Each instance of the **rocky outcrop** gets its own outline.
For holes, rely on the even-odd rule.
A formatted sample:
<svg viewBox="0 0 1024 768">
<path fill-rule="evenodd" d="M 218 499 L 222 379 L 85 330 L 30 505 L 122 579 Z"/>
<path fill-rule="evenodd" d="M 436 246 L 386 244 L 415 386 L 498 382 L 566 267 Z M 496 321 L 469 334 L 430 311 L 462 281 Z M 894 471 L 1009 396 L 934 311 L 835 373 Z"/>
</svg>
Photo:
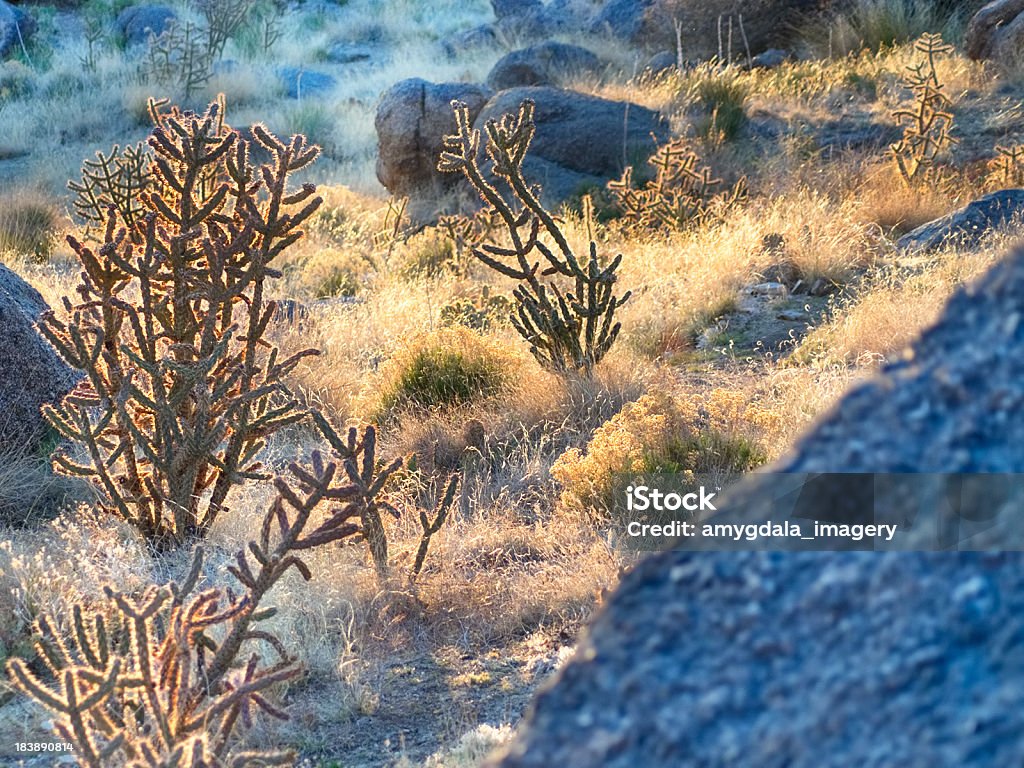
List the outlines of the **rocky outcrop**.
<svg viewBox="0 0 1024 768">
<path fill-rule="evenodd" d="M 598 73 L 601 63 L 595 53 L 579 46 L 549 41 L 507 53 L 494 65 L 486 80 L 487 85 L 496 91 L 525 86 L 545 86 L 560 85 L 573 76 Z"/>
<path fill-rule="evenodd" d="M 951 244 L 967 248 L 977 246 L 986 236 L 1019 220 L 1024 214 L 1024 189 L 1006 189 L 989 194 L 946 216 L 920 226 L 898 240 L 898 247 L 918 252 L 929 252 Z"/>
<path fill-rule="evenodd" d="M 1024 0 L 996 0 L 982 7 L 970 20 L 964 35 L 964 48 L 969 58 L 976 60 L 993 60 L 1003 62 L 1009 62 L 1019 59 L 1021 48 L 1024 43 Z"/>
<path fill-rule="evenodd" d="M 52 347 L 37 332 L 35 325 L 41 314 L 49 308 L 39 293 L 11 270 L 0 264 L 0 375 L 0 455 L 10 448 L 31 452 L 37 449 L 47 430 L 39 409 L 45 403 L 55 403 L 74 386 L 77 376 L 58 356 Z"/>
<path fill-rule="evenodd" d="M 430 83 L 421 79 L 408 79 L 395 84 L 382 97 L 375 119 L 378 142 L 377 178 L 393 195 L 418 197 L 436 196 L 459 182 L 457 176 L 440 174 L 436 166 L 443 147 L 443 137 L 455 131 L 454 113 L 450 102 L 458 100 L 468 104 L 471 118 L 475 118 L 493 93 L 484 86 L 460 83 Z"/>
<path fill-rule="evenodd" d="M 503 768 L 757 765 L 761 768 L 838 768 L 851 765 L 953 765 L 979 768 L 1024 762 L 1024 745 L 1017 736 L 1024 725 L 1024 613 L 1024 558 L 1018 550 L 1024 545 L 1017 502 L 1005 521 L 971 543 L 1005 552 L 668 552 L 648 558 L 624 579 L 582 638 L 573 660 L 535 701 L 516 739 L 493 764 Z M 1017 250 L 974 284 L 957 290 L 936 326 L 925 332 L 909 353 L 847 396 L 774 468 L 780 472 L 1023 473 L 1024 461 L 1024 250 Z M 773 480 L 758 472 L 719 499 L 719 509 L 741 509 Z M 858 475 L 844 474 L 851 482 L 831 481 L 818 492 L 818 509 L 829 510 L 846 502 Z M 986 495 L 1001 475 L 974 474 L 977 493 Z M 902 510 L 909 515 L 923 499 L 911 498 Z M 927 486 L 932 475 L 910 474 Z"/>
</svg>

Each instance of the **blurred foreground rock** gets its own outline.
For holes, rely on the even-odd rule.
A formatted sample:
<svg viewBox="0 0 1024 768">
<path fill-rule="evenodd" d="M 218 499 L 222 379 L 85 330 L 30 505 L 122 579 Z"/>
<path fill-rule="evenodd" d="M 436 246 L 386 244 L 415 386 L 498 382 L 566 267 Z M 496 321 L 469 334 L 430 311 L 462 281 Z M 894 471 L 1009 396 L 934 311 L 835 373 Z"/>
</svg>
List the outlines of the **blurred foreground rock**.
<svg viewBox="0 0 1024 768">
<path fill-rule="evenodd" d="M 631 768 L 635 766 L 757 766 L 761 768 L 837 768 L 851 766 L 983 766 L 1024 764 L 1024 565 L 1020 552 L 715 552 L 668 552 L 648 558 L 627 576 L 586 631 L 574 658 L 538 698 L 506 755 L 490 763 L 505 768 Z M 936 326 L 925 332 L 909 354 L 848 395 L 774 469 L 781 472 L 1024 473 L 1024 250 L 1017 250 L 973 285 L 957 290 Z M 999 525 L 973 543 L 982 546 L 1024 546 L 1019 499 Z M 755 473 L 719 499 L 719 509 L 742 509 L 773 479 Z M 843 503 L 851 490 L 840 481 L 818 493 L 822 511 Z M 988 475 L 978 474 L 977 491 L 984 497 Z"/>
</svg>

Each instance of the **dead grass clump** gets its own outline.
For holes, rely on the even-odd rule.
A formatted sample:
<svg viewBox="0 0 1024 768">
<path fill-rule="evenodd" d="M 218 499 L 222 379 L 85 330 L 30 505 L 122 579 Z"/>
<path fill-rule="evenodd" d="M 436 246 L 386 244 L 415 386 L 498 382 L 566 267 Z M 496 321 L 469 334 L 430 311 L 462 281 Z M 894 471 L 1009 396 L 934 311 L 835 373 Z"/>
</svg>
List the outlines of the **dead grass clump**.
<svg viewBox="0 0 1024 768">
<path fill-rule="evenodd" d="M 999 249 L 994 246 L 981 254 L 950 251 L 937 255 L 931 263 L 921 266 L 912 266 L 910 272 L 898 268 L 882 270 L 869 278 L 855 296 L 837 306 L 831 319 L 810 333 L 793 354 L 791 362 L 820 368 L 838 365 L 873 368 L 889 359 L 904 348 L 938 317 L 947 299 L 958 286 L 984 271 L 995 259 Z"/>
<path fill-rule="evenodd" d="M 859 187 L 854 194 L 857 220 L 878 226 L 885 234 L 897 237 L 921 225 L 947 214 L 957 206 L 957 200 L 962 191 L 950 184 L 940 185 L 920 185 L 912 187 L 904 185 L 890 163 L 877 165 L 867 170 Z"/>
<path fill-rule="evenodd" d="M 823 24 L 818 20 L 808 24 L 801 37 L 817 54 L 840 57 L 858 53 L 865 49 L 876 52 L 902 44 L 928 33 L 940 33 L 948 39 L 958 39 L 964 20 L 958 3 L 929 0 L 854 0 L 845 4 Z"/>
<path fill-rule="evenodd" d="M 44 262 L 49 259 L 62 226 L 61 217 L 53 201 L 41 193 L 30 191 L 20 191 L 13 193 L 6 193 L 0 197 L 0 256 L 24 257 L 37 262 Z"/>
<path fill-rule="evenodd" d="M 78 479 L 54 474 L 45 458 L 6 450 L 0 453 L 0 525 L 20 526 L 32 526 L 40 521 L 54 518 L 67 503 L 86 499 L 92 494 L 88 484 Z"/>
</svg>

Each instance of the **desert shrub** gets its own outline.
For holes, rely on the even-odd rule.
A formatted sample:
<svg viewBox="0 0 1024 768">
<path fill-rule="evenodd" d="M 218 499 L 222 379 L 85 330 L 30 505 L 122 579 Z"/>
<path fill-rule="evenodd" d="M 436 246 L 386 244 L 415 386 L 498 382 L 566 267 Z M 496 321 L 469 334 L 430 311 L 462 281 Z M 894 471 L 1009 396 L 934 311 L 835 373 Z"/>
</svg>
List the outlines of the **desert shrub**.
<svg viewBox="0 0 1024 768">
<path fill-rule="evenodd" d="M 327 274 L 316 286 L 314 290 L 315 297 L 319 299 L 338 297 L 353 297 L 358 293 L 361 287 L 358 279 L 349 268 L 337 266 L 330 269 Z"/>
<path fill-rule="evenodd" d="M 253 59 L 267 56 L 283 35 L 280 15 L 273 2 L 257 0 L 251 4 L 251 10 L 246 15 L 242 23 L 237 29 L 233 37 L 236 47 L 248 58 Z"/>
<path fill-rule="evenodd" d="M 903 137 L 889 148 L 900 176 L 908 187 L 923 183 L 932 185 L 939 180 L 936 161 L 949 146 L 958 142 L 951 132 L 953 128 L 952 101 L 944 92 L 936 71 L 936 57 L 953 51 L 952 46 L 944 43 L 939 35 L 925 34 L 915 44 L 914 49 L 924 55 L 922 60 L 909 68 L 904 82 L 914 95 L 913 106 L 894 111 L 894 117 L 903 129 Z"/>
<path fill-rule="evenodd" d="M 508 390 L 513 380 L 513 359 L 498 343 L 467 329 L 453 328 L 432 333 L 413 343 L 391 360 L 380 397 L 380 414 L 387 414 L 403 408 L 427 409 L 457 406 L 495 396 Z"/>
<path fill-rule="evenodd" d="M 712 176 L 710 169 L 702 165 L 699 156 L 688 147 L 684 139 L 675 139 L 661 146 L 648 161 L 655 171 L 655 178 L 638 187 L 633 180 L 633 167 L 628 165 L 619 181 L 610 181 L 607 188 L 627 224 L 642 228 L 679 230 L 692 225 L 699 226 L 710 221 L 723 221 L 731 209 L 746 199 L 746 183 L 743 179 L 727 191 L 719 191 L 723 181 Z"/>
<path fill-rule="evenodd" d="M 298 135 L 285 144 L 258 125 L 254 137 L 272 158 L 258 169 L 249 162 L 250 144 L 223 124 L 223 103 L 213 103 L 203 115 L 165 111 L 152 102 L 152 189 L 142 195 L 148 213 L 132 226 L 113 208 L 98 248 L 67 238 L 83 268 L 79 305 L 68 303 L 69 318 L 45 314 L 39 328 L 70 366 L 85 373 L 85 381 L 44 415 L 62 436 L 84 448 L 86 460 L 59 450 L 53 457 L 59 471 L 91 478 L 105 498 L 105 508 L 131 522 L 155 545 L 177 545 L 208 530 L 234 486 L 264 476 L 256 459 L 268 435 L 304 417 L 282 381 L 312 349 L 284 359 L 263 338 L 275 308 L 264 299 L 267 281 L 281 276 L 271 263 L 302 236 L 301 226 L 321 202 L 312 185 L 289 190 L 290 174 L 313 163 L 318 151 Z"/>
<path fill-rule="evenodd" d="M 465 274 L 472 250 L 480 247 L 491 238 L 499 225 L 493 210 L 481 209 L 471 216 L 459 215 L 447 215 L 439 218 L 437 228 L 447 236 L 454 250 L 454 263 L 459 274 Z"/>
<path fill-rule="evenodd" d="M 53 204 L 41 194 L 22 193 L 11 195 L 5 195 L 0 201 L 0 256 L 6 253 L 21 256 L 25 256 L 37 262 L 45 262 L 51 254 L 60 228 L 60 217 Z"/>
<path fill-rule="evenodd" d="M 0 526 L 21 526 L 30 525 L 41 519 L 54 518 L 69 501 L 81 500 L 90 496 L 88 486 L 76 479 L 54 474 L 45 457 L 26 453 L 10 446 L 5 446 L 0 452 Z"/>
<path fill-rule="evenodd" d="M 682 401 L 663 393 L 646 395 L 631 403 L 595 431 L 584 451 L 574 448 L 563 454 L 552 467 L 551 474 L 563 486 L 560 501 L 563 508 L 586 519 L 609 523 L 614 509 L 613 493 L 618 479 L 624 476 L 642 474 L 702 475 L 728 477 L 747 471 L 764 462 L 765 454 L 753 437 L 754 429 L 742 430 L 743 423 L 761 417 L 756 406 L 740 401 L 729 392 L 712 392 L 702 399 L 695 397 Z"/>
<path fill-rule="evenodd" d="M 1024 145 L 1018 144 L 1007 145 L 995 145 L 996 156 L 990 163 L 990 179 L 994 186 L 1001 188 L 1019 187 L 1024 184 Z"/>
<path fill-rule="evenodd" d="M 144 82 L 157 84 L 166 88 L 174 88 L 183 98 L 188 99 L 204 87 L 211 78 L 215 59 L 209 45 L 207 31 L 192 22 L 171 21 L 159 36 L 151 34 L 139 66 L 139 74 Z"/>
<path fill-rule="evenodd" d="M 484 285 L 477 297 L 456 299 L 442 306 L 439 312 L 439 320 L 444 327 L 462 326 L 479 331 L 486 331 L 507 319 L 513 310 L 515 304 L 508 296 L 501 294 L 491 294 L 489 286 Z"/>
<path fill-rule="evenodd" d="M 456 254 L 453 242 L 435 230 L 427 230 L 409 239 L 402 253 L 400 272 L 405 279 L 433 278 L 446 273 L 457 274 L 459 269 L 455 259 Z"/>
<path fill-rule="evenodd" d="M 320 145 L 327 156 L 333 156 L 337 149 L 335 145 L 334 133 L 338 122 L 338 117 L 335 111 L 314 99 L 303 99 L 284 108 L 281 114 L 281 118 L 284 129 L 290 133 L 303 134 Z"/>
<path fill-rule="evenodd" d="M 31 68 L 19 61 L 12 60 L 0 63 L 0 103 L 30 95 L 36 87 L 35 74 Z"/>
<path fill-rule="evenodd" d="M 940 33 L 951 39 L 955 39 L 970 11 L 965 8 L 968 3 L 952 2 L 937 2 L 933 0 L 851 0 L 838 6 L 839 10 L 827 17 L 824 22 L 816 21 L 806 28 L 805 37 L 819 52 L 842 56 L 865 50 L 878 51 L 908 42 L 928 33 Z"/>
<path fill-rule="evenodd" d="M 747 123 L 746 106 L 748 95 L 748 86 L 740 79 L 739 71 L 732 68 L 721 69 L 713 65 L 705 65 L 703 74 L 696 79 L 691 96 L 693 100 L 703 108 L 705 116 L 697 122 L 698 133 L 709 142 L 715 145 L 735 140 Z"/>
<path fill-rule="evenodd" d="M 228 40 L 234 38 L 243 27 L 248 17 L 255 9 L 255 0 L 192 0 L 192 4 L 204 19 L 206 26 L 207 49 L 211 60 L 216 61 L 222 57 Z"/>
<path fill-rule="evenodd" d="M 479 160 L 480 132 L 472 128 L 467 106 L 454 103 L 457 133 L 447 137 L 438 168 L 443 172 L 462 172 L 481 197 L 493 216 L 499 217 L 512 245 L 511 249 L 488 242 L 471 250 L 474 256 L 493 270 L 520 282 L 513 294 L 518 308 L 511 321 L 520 336 L 530 344 L 530 351 L 541 365 L 560 374 L 579 374 L 589 378 L 618 336 L 622 325 L 615 321 L 615 312 L 629 299 L 629 292 L 618 298 L 614 293 L 621 254 L 605 264 L 599 259 L 595 239 L 590 239 L 588 259 L 584 262 L 574 252 L 557 220 L 541 205 L 536 188 L 526 182 L 521 168 L 535 132 L 533 101 L 523 101 L 518 113 L 487 122 L 487 153 L 493 163 L 493 174 L 507 186 L 512 202 L 483 175 Z"/>
</svg>

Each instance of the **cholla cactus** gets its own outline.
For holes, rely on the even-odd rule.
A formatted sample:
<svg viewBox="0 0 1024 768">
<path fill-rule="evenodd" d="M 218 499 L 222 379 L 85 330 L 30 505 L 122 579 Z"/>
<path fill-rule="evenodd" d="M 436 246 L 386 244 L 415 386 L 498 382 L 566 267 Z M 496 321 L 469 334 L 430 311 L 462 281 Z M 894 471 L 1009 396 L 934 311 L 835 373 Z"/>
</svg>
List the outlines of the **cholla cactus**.
<svg viewBox="0 0 1024 768">
<path fill-rule="evenodd" d="M 513 199 L 509 201 L 482 173 L 479 160 L 480 132 L 472 128 L 467 106 L 453 101 L 457 128 L 456 134 L 446 137 L 438 168 L 443 172 L 462 172 L 506 231 L 513 247 L 507 248 L 488 242 L 472 249 L 473 255 L 490 268 L 521 282 L 513 294 L 518 307 L 511 321 L 541 365 L 556 372 L 590 375 L 617 338 L 622 325 L 615 321 L 615 311 L 629 299 L 629 293 L 617 298 L 614 291 L 621 254 L 603 266 L 597 254 L 596 242 L 591 241 L 587 261 L 579 260 L 553 216 L 540 203 L 536 190 L 524 180 L 522 165 L 535 132 L 533 101 L 523 101 L 518 113 L 487 122 L 487 153 L 493 163 L 493 173 L 506 183 Z"/>
<path fill-rule="evenodd" d="M 936 70 L 936 57 L 953 51 L 953 47 L 943 42 L 939 34 L 925 34 L 915 44 L 915 49 L 925 55 L 924 60 L 909 68 L 905 81 L 914 94 L 915 100 L 913 108 L 896 110 L 892 115 L 903 128 L 903 138 L 890 146 L 890 151 L 899 173 L 907 186 L 913 186 L 921 181 L 932 182 L 936 180 L 936 161 L 944 150 L 959 142 L 952 134 L 953 124 L 952 101 L 944 92 Z"/>
<path fill-rule="evenodd" d="M 13 684 L 53 713 L 56 734 L 73 744 L 78 762 L 87 768 L 122 766 L 213 768 L 294 764 L 294 754 L 283 752 L 250 752 L 238 750 L 238 725 L 251 726 L 253 714 L 261 710 L 272 717 L 288 718 L 267 696 L 272 688 L 298 675 L 300 670 L 283 641 L 260 624 L 275 614 L 275 609 L 261 606 L 266 595 L 288 570 L 295 568 L 308 581 L 312 573 L 298 553 L 352 536 L 360 527 L 354 522 L 366 501 L 365 491 L 350 483 L 337 484 L 338 466 L 313 453 L 311 468 L 290 465 L 294 485 L 279 477 L 275 482 L 278 494 L 264 518 L 259 538 L 237 554 L 230 571 L 240 584 L 240 595 L 227 588 L 197 589 L 202 568 L 202 550 L 197 548 L 189 575 L 181 585 L 152 586 L 135 596 L 106 590 L 106 607 L 74 606 L 72 636 L 65 639 L 46 616 L 37 620 L 39 654 L 48 672 L 40 677 L 21 659 L 12 659 L 6 667 Z M 332 500 L 343 504 L 314 529 L 308 530 L 313 510 Z M 274 660 L 264 660 L 259 651 L 273 652 Z"/>
<path fill-rule="evenodd" d="M 633 167 L 627 167 L 619 180 L 610 182 L 607 187 L 626 221 L 635 227 L 677 229 L 705 223 L 711 220 L 723 220 L 729 211 L 746 199 L 746 182 L 742 179 L 727 192 L 719 192 L 722 181 L 714 177 L 708 167 L 701 166 L 699 156 L 688 147 L 683 139 L 675 139 L 661 146 L 649 161 L 656 171 L 656 177 L 639 188 L 633 185 Z"/>
<path fill-rule="evenodd" d="M 1003 187 L 1017 187 L 1024 183 L 1024 145 L 1015 144 L 1007 146 L 995 145 L 996 156 L 989 165 L 995 181 Z"/>
<path fill-rule="evenodd" d="M 312 349 L 284 359 L 263 339 L 275 307 L 265 299 L 266 281 L 280 276 L 272 262 L 303 235 L 301 225 L 322 203 L 311 184 L 288 190 L 290 174 L 311 164 L 319 152 L 298 135 L 285 144 L 259 125 L 253 130 L 256 141 L 272 155 L 269 163 L 255 169 L 249 162 L 249 144 L 223 124 L 223 101 L 211 105 L 204 115 L 161 111 L 160 104 L 150 104 L 156 128 L 149 140 L 151 188 L 141 196 L 147 213 L 130 221 L 115 207 L 110 209 L 100 246 L 92 247 L 68 237 L 83 267 L 78 305 L 64 299 L 71 318 L 64 320 L 49 312 L 39 328 L 70 366 L 86 374 L 83 382 L 56 407 L 46 407 L 45 416 L 62 436 L 81 445 L 87 460 L 58 451 L 53 460 L 60 471 L 91 478 L 106 498 L 106 507 L 135 525 L 149 541 L 162 546 L 176 545 L 205 533 L 223 508 L 233 485 L 265 477 L 256 458 L 269 434 L 304 417 L 282 381 Z"/>
<path fill-rule="evenodd" d="M 149 188 L 151 177 L 149 168 L 153 158 L 144 143 L 122 147 L 116 144 L 108 155 L 98 150 L 95 160 L 85 160 L 82 169 L 82 177 L 80 182 L 70 181 L 67 186 L 76 194 L 73 204 L 76 213 L 91 226 L 101 226 L 106 221 L 110 207 L 114 208 L 130 230 L 135 230 L 146 210 L 141 197 Z"/>
</svg>

